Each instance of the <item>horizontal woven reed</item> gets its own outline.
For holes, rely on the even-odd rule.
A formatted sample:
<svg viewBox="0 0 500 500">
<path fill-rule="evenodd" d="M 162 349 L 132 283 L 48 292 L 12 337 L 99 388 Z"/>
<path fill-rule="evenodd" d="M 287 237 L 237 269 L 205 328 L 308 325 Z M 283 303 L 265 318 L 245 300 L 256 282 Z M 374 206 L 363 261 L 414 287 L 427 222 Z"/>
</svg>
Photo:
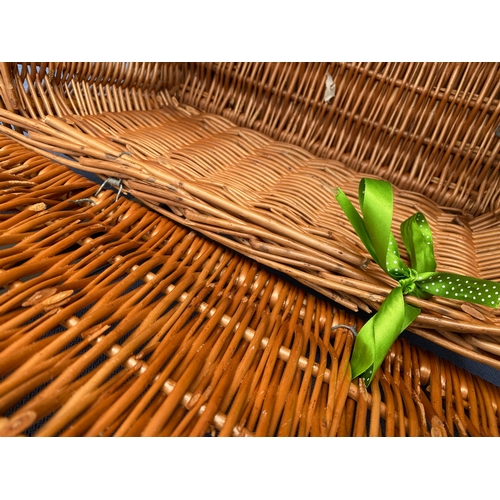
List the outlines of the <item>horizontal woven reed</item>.
<svg viewBox="0 0 500 500">
<path fill-rule="evenodd" d="M 124 179 L 126 190 L 154 209 L 254 259 L 286 273 L 352 310 L 377 310 L 393 284 L 369 259 L 331 196 L 330 189 L 339 184 L 353 199 L 360 176 L 383 176 L 406 190 L 396 190 L 395 224 L 419 209 L 428 215 L 435 236 L 438 268 L 499 281 L 498 246 L 498 140 L 494 133 L 498 113 L 498 64 L 452 63 L 393 64 L 371 63 L 326 64 L 108 63 L 4 63 L 0 65 L 0 94 L 6 111 L 0 112 L 0 121 L 14 126 L 3 131 L 31 149 L 70 166 L 72 162 L 53 155 L 54 150 L 78 159 L 80 167 L 105 176 L 113 175 Z M 418 335 L 475 360 L 500 368 L 499 325 L 498 311 L 437 298 L 426 302 L 409 296 L 406 300 L 424 311 L 410 328 Z M 329 74 L 336 90 L 324 99 Z M 210 111 L 203 114 L 190 105 Z"/>
<path fill-rule="evenodd" d="M 368 390 L 361 381 L 351 382 L 348 362 L 353 342 L 350 330 L 330 328 L 340 324 L 362 326 L 359 319 L 253 262 L 123 197 L 116 200 L 115 191 L 103 190 L 95 200 L 96 205 L 74 202 L 95 193 L 95 184 L 7 139 L 0 139 L 0 422 L 0 435 L 77 436 L 199 436 L 208 433 L 223 436 L 331 436 L 441 436 L 446 435 L 497 436 L 499 431 L 500 389 L 401 339 L 395 343 Z"/>
<path fill-rule="evenodd" d="M 180 102 L 229 119 L 240 126 L 254 129 L 276 140 L 299 146 L 319 157 L 339 160 L 352 170 L 381 176 L 401 188 L 424 194 L 442 206 L 458 208 L 475 215 L 498 211 L 500 207 L 500 140 L 494 131 L 500 124 L 500 63 L 209 63 L 21 63 L 3 63 L 0 67 L 0 95 L 5 108 L 34 118 L 47 114 L 88 113 L 153 108 L 176 99 Z M 335 89 L 332 95 L 324 96 L 329 74 Z M 54 106 L 54 95 L 62 108 Z M 23 91 L 26 80 L 29 91 Z"/>
<path fill-rule="evenodd" d="M 0 111 L 0 119 L 28 131 L 29 138 L 8 128 L 3 131 L 37 151 L 52 150 L 78 159 L 78 166 L 91 172 L 123 179 L 125 190 L 166 216 L 190 227 L 259 262 L 286 273 L 351 310 L 376 311 L 395 283 L 374 264 L 335 201 L 331 190 L 339 186 L 354 200 L 361 174 L 349 170 L 339 162 L 319 159 L 299 147 L 275 141 L 257 132 L 236 126 L 227 119 L 178 105 L 147 111 L 117 111 L 84 116 L 72 115 L 60 118 L 49 116 L 40 121 L 20 117 L 7 111 Z M 396 229 L 403 220 L 418 210 L 425 213 L 433 230 L 438 270 L 458 273 L 496 280 L 500 279 L 500 246 L 490 244 L 500 224 L 490 213 L 471 220 L 460 211 L 441 207 L 422 195 L 395 189 L 394 231 L 401 247 L 401 240 Z M 407 296 L 406 300 L 422 309 L 422 313 L 410 327 L 411 331 L 440 345 L 475 360 L 500 368 L 500 314 L 498 310 L 435 297 L 428 300 Z M 51 156 L 71 167 L 76 161 Z"/>
</svg>

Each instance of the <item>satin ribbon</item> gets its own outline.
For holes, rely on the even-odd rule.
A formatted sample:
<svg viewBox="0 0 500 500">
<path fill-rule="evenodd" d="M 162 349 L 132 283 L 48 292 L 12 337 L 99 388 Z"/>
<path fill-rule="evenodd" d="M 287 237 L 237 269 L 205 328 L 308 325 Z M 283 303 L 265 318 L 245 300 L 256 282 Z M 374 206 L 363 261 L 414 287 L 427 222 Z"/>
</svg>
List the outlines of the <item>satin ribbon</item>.
<svg viewBox="0 0 500 500">
<path fill-rule="evenodd" d="M 500 306 L 500 283 L 451 273 L 436 272 L 436 266 L 431 229 L 424 215 L 420 212 L 415 213 L 401 224 L 401 235 L 412 266 L 408 267 L 401 259 L 395 238 L 391 230 L 393 211 L 393 191 L 390 182 L 365 178 L 360 181 L 358 194 L 362 218 L 343 191 L 338 189 L 335 196 L 339 204 L 366 248 L 379 266 L 398 283 L 381 305 L 380 309 L 363 327 L 357 335 L 351 359 L 351 367 L 353 379 L 360 375 L 368 386 L 395 340 L 419 315 L 420 309 L 405 302 L 403 296 L 407 294 L 426 299 L 434 295 L 494 307 Z"/>
</svg>

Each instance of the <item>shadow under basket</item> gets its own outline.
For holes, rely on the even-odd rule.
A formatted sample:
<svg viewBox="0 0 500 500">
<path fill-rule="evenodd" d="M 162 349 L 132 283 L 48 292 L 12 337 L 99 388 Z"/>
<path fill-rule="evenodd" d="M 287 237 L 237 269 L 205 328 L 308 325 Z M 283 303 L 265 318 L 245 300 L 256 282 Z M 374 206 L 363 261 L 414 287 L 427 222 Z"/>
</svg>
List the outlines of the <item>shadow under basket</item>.
<svg viewBox="0 0 500 500">
<path fill-rule="evenodd" d="M 426 215 L 433 233 L 438 270 L 498 281 L 500 276 L 498 169 L 499 147 L 493 126 L 499 115 L 497 65 L 347 65 L 113 64 L 41 63 L 36 65 L 1 63 L 0 72 L 1 172 L 3 183 L 2 258 L 0 321 L 8 325 L 0 338 L 0 413 L 9 419 L 2 429 L 40 435 L 263 435 L 497 435 L 497 388 L 403 340 L 396 341 L 368 390 L 356 379 L 351 382 L 349 362 L 354 337 L 348 327 L 363 325 L 356 311 L 376 312 L 396 283 L 373 262 L 335 201 L 332 190 L 339 186 L 354 202 L 361 177 L 385 178 L 394 183 L 394 227 L 418 210 Z M 423 311 L 409 329 L 413 333 L 475 361 L 500 369 L 500 311 L 436 297 L 428 300 L 407 296 L 405 300 Z M 105 189 L 96 197 L 96 187 L 61 165 L 112 178 L 123 194 L 134 196 L 143 206 Z M 334 97 L 325 98 L 325 74 L 335 81 Z M 469 128 L 456 124 L 461 117 Z"/>
</svg>

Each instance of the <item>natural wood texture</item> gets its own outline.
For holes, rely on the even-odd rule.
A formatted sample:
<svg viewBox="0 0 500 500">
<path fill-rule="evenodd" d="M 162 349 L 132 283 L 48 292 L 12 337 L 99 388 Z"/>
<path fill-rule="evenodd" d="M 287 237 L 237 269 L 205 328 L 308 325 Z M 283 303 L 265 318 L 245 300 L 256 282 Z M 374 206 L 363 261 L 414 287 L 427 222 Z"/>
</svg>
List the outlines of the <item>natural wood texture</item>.
<svg viewBox="0 0 500 500">
<path fill-rule="evenodd" d="M 1 119 L 29 132 L 29 138 L 5 127 L 4 133 L 19 140 L 35 151 L 53 150 L 70 156 L 75 160 L 53 157 L 57 161 L 103 175 L 123 178 L 125 190 L 167 217 L 186 225 L 261 263 L 284 272 L 349 309 L 369 312 L 377 309 L 395 284 L 371 259 L 333 197 L 332 190 L 339 186 L 355 201 L 361 174 L 349 170 L 339 162 L 319 159 L 299 147 L 275 141 L 257 132 L 238 127 L 225 118 L 179 105 L 149 111 L 115 111 L 83 116 L 47 117 L 37 121 L 0 110 Z M 398 229 L 400 223 L 418 210 L 424 212 L 433 230 L 438 270 L 496 280 L 500 280 L 499 247 L 486 242 L 500 225 L 494 216 L 485 215 L 472 220 L 460 211 L 440 207 L 423 195 L 395 189 L 394 230 L 399 246 L 403 249 Z M 435 297 L 425 300 L 407 296 L 405 300 L 423 309 L 410 330 L 456 352 L 500 369 L 500 311 Z"/>
<path fill-rule="evenodd" d="M 500 139 L 494 134 L 500 120 L 499 63 L 21 63 L 1 63 L 0 72 L 0 131 L 38 154 L 70 166 L 76 164 L 87 171 L 123 179 L 125 190 L 158 212 L 262 264 L 284 272 L 350 310 L 376 311 L 394 283 L 371 261 L 332 197 L 331 189 L 339 185 L 354 201 L 361 176 L 381 176 L 396 185 L 394 231 L 399 241 L 398 223 L 419 209 L 429 218 L 436 242 L 438 269 L 499 281 Z M 410 329 L 418 335 L 472 359 L 500 368 L 500 316 L 497 310 L 436 298 L 426 301 L 407 296 L 407 301 L 422 308 L 422 313 Z M 331 75 L 336 90 L 330 99 L 324 97 L 327 74 Z"/>
<path fill-rule="evenodd" d="M 500 209 L 500 140 L 494 133 L 500 122 L 500 63 L 201 63 L 23 63 L 18 66 L 11 62 L 0 69 L 0 95 L 6 109 L 18 111 L 25 116 L 38 117 L 48 114 L 88 113 L 152 108 L 172 103 L 172 99 L 227 118 L 241 126 L 259 131 L 274 139 L 299 146 L 319 157 L 338 160 L 354 171 L 382 176 L 400 188 L 424 194 L 442 206 L 459 208 L 475 216 Z M 326 75 L 331 74 L 336 94 L 325 102 Z M 28 91 L 23 91 L 26 80 Z"/>
<path fill-rule="evenodd" d="M 380 436 L 498 435 L 499 389 L 402 340 L 396 342 L 369 389 L 350 381 L 348 362 L 353 343 L 350 331 L 344 328 L 330 329 L 338 324 L 362 326 L 359 319 L 255 263 L 123 197 L 116 201 L 115 192 L 105 189 L 92 204 L 72 202 L 95 193 L 95 184 L 7 139 L 0 139 L 0 394 L 0 436 L 26 434 L 41 436 L 199 436 L 209 432 L 223 436 L 269 435 L 288 436 Z"/>
</svg>

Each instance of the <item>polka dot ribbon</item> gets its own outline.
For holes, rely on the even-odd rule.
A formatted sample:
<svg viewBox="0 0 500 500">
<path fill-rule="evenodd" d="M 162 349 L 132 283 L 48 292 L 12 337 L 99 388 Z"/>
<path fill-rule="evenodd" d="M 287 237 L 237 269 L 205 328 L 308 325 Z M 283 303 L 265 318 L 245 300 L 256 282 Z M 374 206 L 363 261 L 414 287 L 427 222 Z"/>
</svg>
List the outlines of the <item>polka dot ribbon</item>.
<svg viewBox="0 0 500 500">
<path fill-rule="evenodd" d="M 408 294 L 425 299 L 434 295 L 494 307 L 500 306 L 500 283 L 456 274 L 435 271 L 436 267 L 431 229 L 424 215 L 419 212 L 410 217 L 401 224 L 401 235 L 411 261 L 411 267 L 407 267 L 401 259 L 395 238 L 391 231 L 393 208 L 393 192 L 391 184 L 385 181 L 365 178 L 361 180 L 358 192 L 362 218 L 342 190 L 338 189 L 335 195 L 337 200 L 356 232 L 376 263 L 389 275 L 398 281 L 398 285 L 392 290 L 377 312 L 363 327 L 357 335 L 351 359 L 352 377 L 361 376 L 368 385 L 397 337 L 416 319 L 420 312 L 419 308 L 405 303 L 404 296 Z"/>
</svg>

